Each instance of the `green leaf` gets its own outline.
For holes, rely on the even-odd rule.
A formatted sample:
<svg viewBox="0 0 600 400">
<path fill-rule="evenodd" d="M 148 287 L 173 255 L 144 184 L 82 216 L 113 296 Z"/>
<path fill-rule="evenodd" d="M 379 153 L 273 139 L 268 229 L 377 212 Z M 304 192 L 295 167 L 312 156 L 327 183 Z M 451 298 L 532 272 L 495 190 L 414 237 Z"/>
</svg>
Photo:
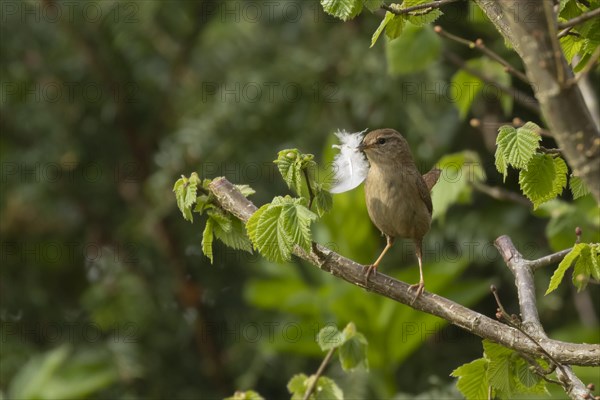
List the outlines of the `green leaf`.
<svg viewBox="0 0 600 400">
<path fill-rule="evenodd" d="M 526 169 L 529 162 L 535 153 L 539 145 L 541 138 L 539 134 L 540 128 L 532 122 L 528 122 L 524 125 L 517 129 L 507 125 L 500 127 L 498 136 L 496 142 L 498 148 L 502 149 L 504 159 L 506 164 L 510 165 L 518 169 Z"/>
<path fill-rule="evenodd" d="M 332 207 L 333 203 L 332 197 L 329 191 L 323 189 L 321 185 L 317 184 L 315 187 L 316 191 L 314 202 L 318 216 L 321 217 L 326 213 L 330 211 Z"/>
<path fill-rule="evenodd" d="M 487 375 L 489 383 L 493 388 L 505 396 L 510 397 L 513 391 L 513 385 L 511 377 L 513 373 L 514 366 L 512 360 L 513 351 L 493 342 L 486 340 L 483 341 L 484 351 L 484 355 L 490 362 L 488 368 Z"/>
<path fill-rule="evenodd" d="M 230 232 L 232 228 L 232 218 L 230 214 L 226 214 L 225 212 L 218 208 L 214 208 L 207 211 L 208 217 L 213 220 L 215 228 L 217 225 L 222 231 L 226 232 Z"/>
<path fill-rule="evenodd" d="M 580 53 L 583 45 L 584 45 L 584 41 L 581 37 L 573 35 L 566 35 L 559 39 L 564 54 L 567 61 L 571 64 L 574 57 Z"/>
<path fill-rule="evenodd" d="M 524 195 L 531 200 L 536 210 L 541 204 L 554 198 L 561 194 L 567 182 L 567 167 L 562 158 L 546 154 L 535 154 L 530 160 L 526 169 L 521 170 L 519 176 L 519 184 Z"/>
<path fill-rule="evenodd" d="M 370 47 L 372 48 L 378 39 L 388 23 L 394 18 L 394 14 L 388 11 L 387 11 L 385 15 L 380 24 L 374 33 L 371 40 L 371 44 Z"/>
<path fill-rule="evenodd" d="M 573 248 L 565 257 L 561 262 L 553 274 L 550 281 L 549 286 L 545 294 L 547 295 L 556 289 L 562 281 L 565 273 L 581 253 L 582 249 L 584 248 L 585 244 L 581 243 L 580 244 L 576 244 Z"/>
<path fill-rule="evenodd" d="M 250 390 L 248 391 L 236 391 L 233 396 L 228 397 L 223 400 L 264 400 L 264 399 L 261 395 L 254 391 Z"/>
<path fill-rule="evenodd" d="M 211 264 L 213 264 L 213 249 L 212 245 L 213 241 L 213 227 L 214 221 L 212 218 L 208 218 L 206 223 L 205 228 L 203 232 L 202 241 L 201 245 L 203 253 L 206 256 L 210 259 Z"/>
<path fill-rule="evenodd" d="M 304 176 L 303 169 L 309 170 L 315 167 L 314 156 L 311 154 L 302 154 L 296 149 L 286 149 L 278 152 L 278 158 L 274 162 L 277 166 L 284 180 L 290 189 L 294 190 L 299 195 L 301 195 L 302 183 Z M 314 186 L 313 182 L 310 183 Z"/>
<path fill-rule="evenodd" d="M 363 0 L 321 0 L 321 4 L 325 12 L 344 21 L 350 20 L 359 15 L 362 10 Z"/>
<path fill-rule="evenodd" d="M 306 251 L 310 251 L 311 245 L 311 238 L 310 225 L 318 216 L 305 207 L 303 198 L 295 199 L 287 196 L 274 198 L 273 202 L 265 205 L 260 208 L 251 216 L 246 225 L 246 229 L 255 249 L 269 260 L 280 263 L 290 259 L 294 244 L 298 245 Z"/>
<path fill-rule="evenodd" d="M 412 25 L 408 25 L 401 36 L 386 43 L 386 55 L 389 73 L 393 75 L 407 74 L 421 71 L 427 68 L 435 61 L 439 58 L 441 46 L 440 39 L 430 26 L 419 27 Z M 388 22 L 385 33 L 389 33 L 392 22 Z"/>
<path fill-rule="evenodd" d="M 182 213 L 184 219 L 193 222 L 193 217 L 191 207 L 197 200 L 197 191 L 200 180 L 197 173 L 193 172 L 188 180 L 184 176 L 175 182 L 173 189 L 175 193 L 178 207 Z"/>
<path fill-rule="evenodd" d="M 246 251 L 252 254 L 252 245 L 247 235 L 243 222 L 236 218 L 232 218 L 230 231 L 226 232 L 221 229 L 220 225 L 215 224 L 213 227 L 214 236 L 224 243 L 226 245 L 234 249 Z"/>
<path fill-rule="evenodd" d="M 321 400 L 343 400 L 344 396 L 343 392 L 335 382 L 335 381 L 327 377 L 322 376 L 319 379 L 315 388 L 314 394 L 309 397 L 310 399 Z"/>
<path fill-rule="evenodd" d="M 317 342 L 321 349 L 321 350 L 326 351 L 339 346 L 344 342 L 344 335 L 334 326 L 328 325 L 320 330 L 317 336 Z"/>
<path fill-rule="evenodd" d="M 389 40 L 393 40 L 401 36 L 404 29 L 406 23 L 405 16 L 401 15 L 394 15 L 388 23 L 387 23 L 385 28 L 386 36 Z M 394 6 L 394 4 L 391 5 Z"/>
<path fill-rule="evenodd" d="M 515 369 L 516 379 L 514 379 L 515 383 L 515 392 L 527 394 L 548 394 L 547 391 L 545 381 L 536 373 L 534 371 L 527 361 L 519 357 L 515 362 Z M 538 359 L 537 362 L 545 368 L 546 368 L 546 363 L 542 360 Z"/>
<path fill-rule="evenodd" d="M 569 187 L 573 195 L 573 199 L 577 199 L 584 196 L 589 195 L 590 191 L 584 181 L 579 177 L 571 175 L 569 182 Z"/>
<path fill-rule="evenodd" d="M 360 333 L 356 333 L 344 342 L 338 350 L 341 364 L 344 371 L 352 370 L 362 365 L 368 370 L 367 347 L 368 343 L 365 337 Z"/>
<path fill-rule="evenodd" d="M 579 292 L 585 289 L 590 279 L 593 275 L 594 270 L 598 263 L 599 262 L 594 263 L 592 253 L 592 246 L 589 244 L 585 244 L 580 253 L 580 254 L 575 263 L 572 279 L 574 286 L 576 286 Z"/>
<path fill-rule="evenodd" d="M 292 395 L 292 400 L 300 400 L 303 398 L 306 391 L 308 387 L 308 378 L 305 374 L 301 373 L 302 374 L 297 374 L 292 377 L 289 381 L 287 385 L 287 389 Z"/>
<path fill-rule="evenodd" d="M 489 383 L 487 377 L 487 370 L 489 366 L 489 360 L 484 358 L 480 358 L 463 365 L 455 369 L 451 374 L 451 376 L 458 378 L 457 385 L 458 390 L 460 391 L 467 400 L 474 400 L 487 399 L 488 397 Z"/>
<path fill-rule="evenodd" d="M 497 169 L 503 176 L 503 181 L 504 183 L 507 175 L 507 168 L 508 164 L 506 158 L 504 145 L 505 141 L 505 137 L 511 134 L 514 128 L 511 126 L 506 125 L 499 128 L 499 133 L 496 140 L 495 164 Z"/>
</svg>

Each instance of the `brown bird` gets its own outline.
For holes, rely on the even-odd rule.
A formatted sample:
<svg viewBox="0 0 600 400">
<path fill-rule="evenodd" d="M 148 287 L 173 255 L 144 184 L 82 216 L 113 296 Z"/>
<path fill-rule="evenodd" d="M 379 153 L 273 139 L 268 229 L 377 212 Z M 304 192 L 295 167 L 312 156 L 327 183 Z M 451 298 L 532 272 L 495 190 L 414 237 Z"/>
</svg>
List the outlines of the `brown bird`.
<svg viewBox="0 0 600 400">
<path fill-rule="evenodd" d="M 400 133 L 392 129 L 387 128 L 372 131 L 367 134 L 358 148 L 367 155 L 370 166 L 365 183 L 365 194 L 368 213 L 375 226 L 385 235 L 387 243 L 377 260 L 367 268 L 366 279 L 376 270 L 383 257 L 393 244 L 395 238 L 409 238 L 414 241 L 416 254 L 418 260 L 420 273 L 420 280 L 418 284 L 411 285 L 411 290 L 416 289 L 416 300 L 424 290 L 424 282 L 422 264 L 422 239 L 430 229 L 431 219 L 433 209 L 430 191 L 439 178 L 440 170 L 435 168 L 422 177 L 417 169 L 407 142 Z"/>
</svg>

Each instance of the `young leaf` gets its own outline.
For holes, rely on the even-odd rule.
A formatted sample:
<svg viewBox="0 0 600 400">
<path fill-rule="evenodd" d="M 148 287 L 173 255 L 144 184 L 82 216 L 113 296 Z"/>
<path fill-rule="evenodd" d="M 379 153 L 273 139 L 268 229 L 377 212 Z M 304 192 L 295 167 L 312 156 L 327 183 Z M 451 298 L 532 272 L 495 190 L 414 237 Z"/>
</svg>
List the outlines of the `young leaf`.
<svg viewBox="0 0 600 400">
<path fill-rule="evenodd" d="M 231 218 L 231 229 L 227 232 L 222 229 L 220 225 L 215 224 L 213 228 L 214 236 L 231 248 L 246 251 L 252 254 L 252 245 L 247 235 L 243 222 L 236 218 Z"/>
<path fill-rule="evenodd" d="M 198 184 L 201 182 L 198 176 L 195 172 L 191 174 L 189 179 L 183 176 L 175 182 L 173 189 L 176 197 L 178 207 L 182 213 L 184 219 L 193 222 L 193 217 L 191 207 L 197 200 L 197 196 Z"/>
<path fill-rule="evenodd" d="M 326 351 L 339 346 L 343 344 L 344 338 L 343 334 L 334 326 L 328 325 L 320 330 L 317 336 L 317 342 L 321 349 L 321 350 Z"/>
<path fill-rule="evenodd" d="M 541 137 L 538 132 L 541 129 L 530 121 L 523 126 L 517 129 L 510 126 L 503 126 L 500 128 L 496 143 L 498 147 L 502 149 L 505 163 L 518 169 L 526 169 L 529 162 L 538 148 Z"/>
<path fill-rule="evenodd" d="M 384 0 L 363 0 L 363 5 L 372 12 L 378 11 L 383 3 L 384 3 Z"/>
<path fill-rule="evenodd" d="M 325 12 L 344 21 L 350 20 L 359 15 L 362 9 L 363 0 L 321 0 L 321 4 Z"/>
<path fill-rule="evenodd" d="M 241 391 L 236 391 L 233 396 L 228 397 L 223 400 L 264 400 L 264 399 L 261 395 L 254 391 L 251 390 L 243 392 Z"/>
<path fill-rule="evenodd" d="M 484 356 L 491 361 L 488 366 L 487 376 L 489 383 L 494 389 L 502 394 L 502 397 L 510 397 L 512 394 L 514 389 L 512 380 L 513 368 L 512 357 L 513 351 L 502 346 L 486 340 L 484 340 Z"/>
<path fill-rule="evenodd" d="M 324 190 L 320 184 L 315 185 L 316 192 L 314 202 L 318 216 L 321 217 L 326 213 L 330 211 L 333 203 L 331 194 L 328 191 Z"/>
<path fill-rule="evenodd" d="M 414 25 L 419 26 L 423 26 L 434 21 L 438 18 L 443 14 L 441 10 L 436 8 L 427 8 L 410 12 L 407 16 L 407 20 Z M 401 5 L 403 9 L 422 4 L 430 2 L 430 0 L 404 0 Z"/>
<path fill-rule="evenodd" d="M 541 204 L 558 196 L 562 191 L 566 185 L 567 177 L 567 167 L 564 161 L 559 157 L 553 157 L 547 154 L 535 154 L 528 163 L 527 168 L 520 171 L 519 178 L 519 184 L 524 195 L 532 201 L 535 210 Z"/>
<path fill-rule="evenodd" d="M 314 156 L 311 154 L 302 154 L 296 149 L 286 149 L 278 152 L 278 158 L 274 162 L 277 166 L 284 180 L 290 189 L 294 190 L 299 195 L 301 195 L 302 182 L 304 178 L 303 168 L 309 170 L 315 167 L 316 164 L 313 160 Z"/>
<path fill-rule="evenodd" d="M 579 292 L 585 289 L 591 277 L 595 278 L 598 274 L 598 256 L 597 247 L 591 244 L 585 244 L 580 253 L 580 254 L 575 263 L 572 279 L 573 283 L 577 288 Z"/>
<path fill-rule="evenodd" d="M 202 250 L 205 256 L 207 256 L 210 260 L 211 264 L 213 264 L 213 249 L 212 245 L 214 236 L 213 233 L 213 227 L 214 221 L 212 218 L 208 218 L 203 232 L 202 243 Z"/>
<path fill-rule="evenodd" d="M 405 23 L 405 16 L 399 15 L 394 15 L 386 25 L 385 28 L 386 36 L 389 40 L 393 40 L 401 36 L 404 29 Z"/>
<path fill-rule="evenodd" d="M 308 387 L 308 378 L 305 374 L 301 373 L 302 374 L 297 374 L 292 377 L 289 381 L 287 385 L 287 389 L 292 395 L 292 400 L 300 400 L 303 398 L 306 391 Z"/>
<path fill-rule="evenodd" d="M 212 219 L 215 227 L 218 226 L 222 231 L 226 232 L 230 232 L 232 228 L 232 218 L 230 214 L 226 214 L 225 212 L 218 208 L 214 208 L 207 211 L 207 216 L 208 214 L 209 219 Z"/>
<path fill-rule="evenodd" d="M 344 398 L 343 392 L 335 382 L 335 381 L 327 377 L 321 376 L 318 380 L 314 393 L 311 395 L 310 399 L 319 400 L 343 400 Z"/>
<path fill-rule="evenodd" d="M 311 241 L 310 223 L 318 217 L 305 207 L 303 198 L 295 199 L 288 196 L 274 198 L 272 202 L 261 207 L 251 216 L 246 225 L 246 229 L 255 249 L 268 259 L 279 263 L 289 260 L 294 245 L 298 245 L 307 251 L 310 251 Z"/>
<path fill-rule="evenodd" d="M 569 182 L 569 187 L 573 195 L 573 199 L 577 199 L 581 197 L 585 196 L 590 193 L 589 189 L 583 180 L 579 177 L 571 175 Z"/>
<path fill-rule="evenodd" d="M 367 350 L 367 339 L 360 333 L 355 333 L 352 337 L 346 340 L 341 346 L 338 351 L 341 364 L 344 371 L 348 371 L 362 365 L 368 370 L 368 362 L 366 350 Z"/>
<path fill-rule="evenodd" d="M 451 374 L 451 376 L 458 378 L 457 385 L 458 390 L 460 391 L 467 400 L 475 400 L 488 399 L 489 383 L 487 377 L 487 371 L 490 361 L 484 358 L 480 358 L 463 365 L 455 369 Z"/>
<path fill-rule="evenodd" d="M 374 33 L 372 37 L 370 46 L 371 48 L 373 47 L 388 23 L 393 19 L 395 15 L 391 12 L 387 11 L 385 15 L 380 24 Z"/>
<path fill-rule="evenodd" d="M 567 270 L 579 256 L 586 244 L 582 243 L 578 243 L 573 248 L 565 257 L 561 262 L 553 274 L 550 281 L 549 286 L 545 294 L 547 295 L 556 289 L 562 281 L 565 273 Z"/>
</svg>

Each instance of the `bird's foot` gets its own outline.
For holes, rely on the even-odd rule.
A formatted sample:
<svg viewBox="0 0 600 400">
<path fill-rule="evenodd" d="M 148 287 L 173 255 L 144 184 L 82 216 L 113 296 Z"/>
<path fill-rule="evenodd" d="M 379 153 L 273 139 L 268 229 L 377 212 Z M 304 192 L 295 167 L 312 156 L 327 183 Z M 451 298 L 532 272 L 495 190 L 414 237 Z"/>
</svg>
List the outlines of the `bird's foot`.
<svg viewBox="0 0 600 400">
<path fill-rule="evenodd" d="M 411 300 L 411 305 L 413 304 L 416 299 L 420 297 L 424 290 L 424 283 L 422 280 L 421 282 L 409 286 L 409 291 L 411 291 L 414 289 L 416 289 L 416 294 L 412 301 Z"/>
<path fill-rule="evenodd" d="M 375 276 L 377 273 L 377 266 L 376 264 L 372 264 L 367 266 L 365 276 L 365 284 L 368 282 L 369 278 L 369 276 L 373 273 Z"/>
</svg>

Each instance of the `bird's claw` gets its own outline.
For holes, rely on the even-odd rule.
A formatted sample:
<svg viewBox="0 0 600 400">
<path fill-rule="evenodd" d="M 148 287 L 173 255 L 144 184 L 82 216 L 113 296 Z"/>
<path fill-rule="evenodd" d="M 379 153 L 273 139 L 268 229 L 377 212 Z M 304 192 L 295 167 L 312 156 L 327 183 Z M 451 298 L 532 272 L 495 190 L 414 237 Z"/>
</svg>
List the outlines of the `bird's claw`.
<svg viewBox="0 0 600 400">
<path fill-rule="evenodd" d="M 373 264 L 367 266 L 365 276 L 365 283 L 367 283 L 369 279 L 369 277 L 372 273 L 376 275 L 377 273 L 377 266 Z"/>
<path fill-rule="evenodd" d="M 411 291 L 414 289 L 416 289 L 416 294 L 412 301 L 411 300 L 411 305 L 413 304 L 416 299 L 420 297 L 424 290 L 424 282 L 420 282 L 416 284 L 414 284 L 409 286 L 409 291 Z"/>
</svg>

